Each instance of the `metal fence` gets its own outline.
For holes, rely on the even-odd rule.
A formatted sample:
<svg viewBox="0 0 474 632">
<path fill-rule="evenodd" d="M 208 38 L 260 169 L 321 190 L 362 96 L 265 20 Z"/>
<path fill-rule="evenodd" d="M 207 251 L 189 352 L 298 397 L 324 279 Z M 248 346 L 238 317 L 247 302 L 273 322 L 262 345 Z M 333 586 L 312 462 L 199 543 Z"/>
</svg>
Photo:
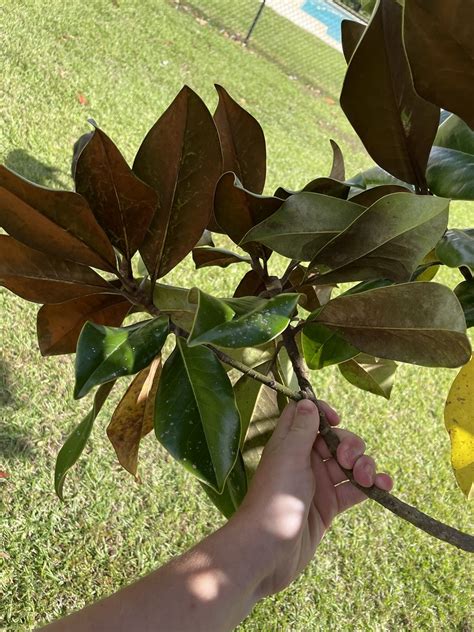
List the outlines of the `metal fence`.
<svg viewBox="0 0 474 632">
<path fill-rule="evenodd" d="M 231 38 L 265 57 L 277 65 L 293 80 L 301 81 L 310 89 L 336 99 L 339 95 L 346 66 L 343 58 L 340 40 L 340 26 L 342 19 L 356 19 L 364 21 L 360 15 L 331 0 L 172 0 L 175 5 L 184 10 L 192 12 L 198 20 L 204 20 L 221 32 L 223 36 Z"/>
</svg>

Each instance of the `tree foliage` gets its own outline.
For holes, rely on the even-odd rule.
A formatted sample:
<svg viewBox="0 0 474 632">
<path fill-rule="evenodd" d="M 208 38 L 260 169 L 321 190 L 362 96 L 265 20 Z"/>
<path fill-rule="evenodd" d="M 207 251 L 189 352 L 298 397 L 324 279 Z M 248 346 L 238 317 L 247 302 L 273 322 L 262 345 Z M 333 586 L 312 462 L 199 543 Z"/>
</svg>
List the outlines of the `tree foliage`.
<svg viewBox="0 0 474 632">
<path fill-rule="evenodd" d="M 159 442 L 199 481 L 217 507 L 228 517 L 240 503 L 276 418 L 294 389 L 304 391 L 299 361 L 315 372 L 335 363 L 350 384 L 372 395 L 389 398 L 399 362 L 435 367 L 463 367 L 448 400 L 445 419 L 453 444 L 453 467 L 463 492 L 472 495 L 473 459 L 472 399 L 459 395 L 473 392 L 471 350 L 466 330 L 474 325 L 474 228 L 448 228 L 450 198 L 474 200 L 474 157 L 473 34 L 463 8 L 474 10 L 474 0 L 457 3 L 446 20 L 445 3 L 410 0 L 404 8 L 394 0 L 378 0 L 368 27 L 346 21 L 343 26 L 343 44 L 348 67 L 341 97 L 342 108 L 377 165 L 364 173 L 346 178 L 343 154 L 334 140 L 332 173 L 314 178 L 299 192 L 284 186 L 265 196 L 266 146 L 261 125 L 218 85 L 219 104 L 213 116 L 196 93 L 185 86 L 144 138 L 131 168 L 114 143 L 96 124 L 75 158 L 75 192 L 46 190 L 0 167 L 0 224 L 8 234 L 0 237 L 0 283 L 21 297 L 42 304 L 38 314 L 38 340 L 42 355 L 76 353 L 76 399 L 97 388 L 92 409 L 70 436 L 57 457 L 56 490 L 61 497 L 66 474 L 79 457 L 112 385 L 124 376 L 133 376 L 106 430 L 123 467 L 137 477 L 140 439 L 153 429 Z M 232 296 L 212 296 L 195 287 L 181 288 L 158 281 L 190 254 L 198 268 L 241 265 L 242 277 Z M 432 280 L 432 271 L 443 265 L 460 270 L 459 284 L 453 290 Z M 274 252 L 289 260 L 283 276 L 272 273 Z M 167 338 L 174 339 L 172 353 L 162 356 Z M 451 111 L 440 120 L 440 108 Z M 461 34 L 454 47 L 454 33 Z"/>
</svg>

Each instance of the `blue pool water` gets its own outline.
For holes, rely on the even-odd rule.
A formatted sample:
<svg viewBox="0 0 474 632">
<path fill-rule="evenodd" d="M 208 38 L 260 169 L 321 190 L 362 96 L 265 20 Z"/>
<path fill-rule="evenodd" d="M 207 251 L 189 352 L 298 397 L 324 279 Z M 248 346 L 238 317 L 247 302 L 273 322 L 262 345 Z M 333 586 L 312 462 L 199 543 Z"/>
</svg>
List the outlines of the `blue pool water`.
<svg viewBox="0 0 474 632">
<path fill-rule="evenodd" d="M 322 23 L 327 26 L 327 33 L 329 36 L 340 44 L 341 42 L 341 23 L 343 19 L 354 19 L 351 14 L 338 6 L 324 0 L 306 0 L 301 7 L 303 11 L 315 18 Z"/>
</svg>

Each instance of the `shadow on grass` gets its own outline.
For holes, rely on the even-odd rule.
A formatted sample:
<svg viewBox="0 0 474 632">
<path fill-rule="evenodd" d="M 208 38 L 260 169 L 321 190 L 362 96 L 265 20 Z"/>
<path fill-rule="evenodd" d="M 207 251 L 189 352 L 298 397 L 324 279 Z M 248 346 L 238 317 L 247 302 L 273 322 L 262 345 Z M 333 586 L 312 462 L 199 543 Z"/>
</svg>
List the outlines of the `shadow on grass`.
<svg viewBox="0 0 474 632">
<path fill-rule="evenodd" d="M 9 420 L 8 409 L 13 410 L 19 408 L 12 385 L 8 366 L 5 361 L 0 359 L 0 410 L 2 418 L 0 420 L 0 459 L 8 458 L 31 459 L 34 457 L 34 445 L 19 426 Z"/>
<path fill-rule="evenodd" d="M 8 418 L 4 420 L 0 421 L 0 459 L 13 459 L 30 460 L 35 457 L 35 451 L 34 446 L 30 439 L 22 434 L 21 429 L 15 425 L 9 425 Z"/>
<path fill-rule="evenodd" d="M 8 153 L 4 163 L 9 169 L 35 183 L 40 185 L 64 189 L 66 185 L 62 178 L 63 174 L 61 170 L 46 164 L 39 161 L 22 149 L 14 149 Z"/>
<path fill-rule="evenodd" d="M 8 366 L 5 361 L 0 359 L 0 409 L 6 407 L 11 407 L 16 408 L 16 403 L 12 388 Z"/>
</svg>

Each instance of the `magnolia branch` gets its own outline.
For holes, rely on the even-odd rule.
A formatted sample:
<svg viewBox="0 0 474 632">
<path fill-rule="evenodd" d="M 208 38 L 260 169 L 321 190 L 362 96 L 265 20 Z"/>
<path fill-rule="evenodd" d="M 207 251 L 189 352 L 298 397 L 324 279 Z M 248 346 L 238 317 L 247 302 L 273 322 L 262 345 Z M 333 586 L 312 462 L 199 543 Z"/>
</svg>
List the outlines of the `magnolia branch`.
<svg viewBox="0 0 474 632">
<path fill-rule="evenodd" d="M 339 444 L 339 438 L 327 421 L 323 410 L 319 403 L 307 378 L 302 360 L 293 337 L 293 332 L 283 334 L 285 346 L 288 352 L 300 384 L 301 392 L 296 392 L 277 382 L 269 376 L 264 375 L 236 360 L 211 345 L 206 345 L 223 363 L 227 364 L 281 394 L 294 401 L 298 401 L 304 398 L 310 398 L 318 407 L 320 418 L 320 433 L 324 438 L 332 455 L 336 457 L 336 451 Z M 378 503 L 396 515 L 436 538 L 467 552 L 474 553 L 474 537 L 436 520 L 414 507 L 402 501 L 391 494 L 374 486 L 366 488 L 359 485 L 354 481 L 352 470 L 341 468 L 351 482 L 370 498 Z"/>
<path fill-rule="evenodd" d="M 211 345 L 206 345 L 221 361 L 293 401 L 298 401 L 304 398 L 311 399 L 318 408 L 320 419 L 320 432 L 327 444 L 331 454 L 335 457 L 339 442 L 339 438 L 326 419 L 324 411 L 320 405 L 307 376 L 306 368 L 299 352 L 295 339 L 298 328 L 288 328 L 283 334 L 283 342 L 292 363 L 300 388 L 299 392 L 294 391 L 276 381 L 272 377 L 264 375 L 233 358 L 221 350 Z M 397 498 L 391 494 L 374 486 L 368 488 L 360 486 L 355 481 L 351 470 L 340 467 L 350 482 L 359 489 L 367 496 L 396 515 L 436 538 L 467 552 L 474 553 L 474 537 L 432 518 L 423 512 Z M 140 302 L 153 316 L 159 316 L 161 312 L 151 301 L 147 300 L 145 295 L 140 293 L 140 296 L 133 296 L 134 302 Z M 170 328 L 176 335 L 185 336 L 188 334 L 170 322 Z"/>
</svg>

